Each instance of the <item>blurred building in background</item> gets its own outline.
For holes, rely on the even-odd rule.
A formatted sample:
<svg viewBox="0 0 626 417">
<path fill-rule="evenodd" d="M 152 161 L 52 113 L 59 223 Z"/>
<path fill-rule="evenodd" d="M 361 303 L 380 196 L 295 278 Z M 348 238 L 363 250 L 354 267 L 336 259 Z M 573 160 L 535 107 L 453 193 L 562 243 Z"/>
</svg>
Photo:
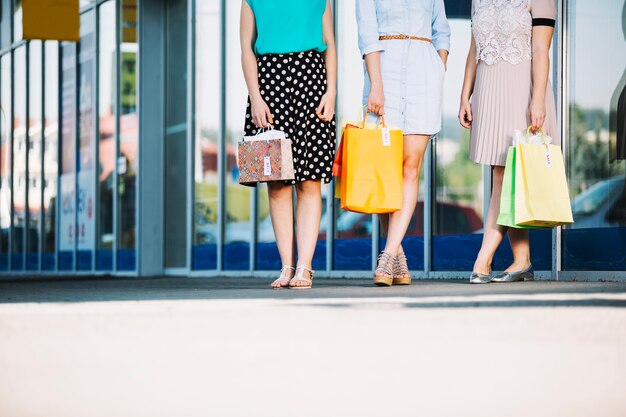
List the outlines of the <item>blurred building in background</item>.
<svg viewBox="0 0 626 417">
<path fill-rule="evenodd" d="M 21 0 L 1 0 L 0 33 L 0 103 L 2 107 L 0 157 L 0 274 L 14 275 L 97 274 L 136 275 L 184 274 L 201 275 L 265 275 L 281 268 L 269 217 L 266 186 L 251 189 L 237 184 L 236 146 L 242 135 L 247 92 L 240 66 L 239 35 L 240 0 L 80 0 L 80 42 L 23 41 Z M 623 0 L 558 0 L 559 19 L 553 45 L 552 79 L 557 97 L 569 181 L 576 224 L 558 231 L 532 231 L 533 264 L 545 277 L 626 279 L 626 164 L 624 160 L 626 113 L 626 7 Z M 429 148 L 420 186 L 420 200 L 404 244 L 413 272 L 420 277 L 463 277 L 470 271 L 481 240 L 482 224 L 490 186 L 490 171 L 468 161 L 469 132 L 460 127 L 457 120 L 458 101 L 470 38 L 470 0 L 445 0 L 452 31 L 452 44 L 444 96 L 444 128 Z M 369 276 L 382 238 L 375 217 L 342 211 L 330 185 L 324 185 L 324 215 L 313 266 L 321 276 Z M 339 59 L 337 116 L 340 124 L 358 118 L 362 95 L 363 69 L 358 50 L 354 0 L 333 1 Z M 494 268 L 503 268 L 512 257 L 504 244 Z"/>
</svg>

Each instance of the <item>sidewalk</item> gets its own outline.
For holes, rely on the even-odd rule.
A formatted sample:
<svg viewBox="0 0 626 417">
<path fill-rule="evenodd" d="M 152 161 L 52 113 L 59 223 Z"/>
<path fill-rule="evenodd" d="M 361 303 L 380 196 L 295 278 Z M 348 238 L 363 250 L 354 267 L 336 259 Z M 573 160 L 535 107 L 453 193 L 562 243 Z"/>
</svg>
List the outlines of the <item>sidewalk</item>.
<svg viewBox="0 0 626 417">
<path fill-rule="evenodd" d="M 209 417 L 345 417 L 473 416 L 542 417 L 623 417 L 626 413 L 626 283 L 537 282 L 514 284 L 469 285 L 464 281 L 417 281 L 410 287 L 375 288 L 366 280 L 318 280 L 313 290 L 270 290 L 263 279 L 162 278 L 158 279 L 71 279 L 56 281 L 0 282 L 0 416 L 93 417 Z"/>
</svg>

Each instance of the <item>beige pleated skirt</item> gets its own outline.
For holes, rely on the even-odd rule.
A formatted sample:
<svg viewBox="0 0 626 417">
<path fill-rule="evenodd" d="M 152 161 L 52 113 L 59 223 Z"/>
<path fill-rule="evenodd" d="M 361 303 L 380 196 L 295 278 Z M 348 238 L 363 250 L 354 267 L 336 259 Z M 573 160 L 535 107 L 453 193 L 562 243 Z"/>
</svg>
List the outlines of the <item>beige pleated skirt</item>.
<svg viewBox="0 0 626 417">
<path fill-rule="evenodd" d="M 471 101 L 473 120 L 471 129 L 470 158 L 473 162 L 495 166 L 505 166 L 508 149 L 512 144 L 514 131 L 519 130 L 524 132 L 530 123 L 528 108 L 532 97 L 532 65 L 530 60 L 514 65 L 503 60 L 493 65 L 487 65 L 481 60 L 478 65 L 473 95 Z M 554 144 L 561 144 L 556 119 L 556 109 L 554 95 L 549 82 L 546 93 L 546 117 L 543 129 L 547 136 L 551 136 Z"/>
</svg>

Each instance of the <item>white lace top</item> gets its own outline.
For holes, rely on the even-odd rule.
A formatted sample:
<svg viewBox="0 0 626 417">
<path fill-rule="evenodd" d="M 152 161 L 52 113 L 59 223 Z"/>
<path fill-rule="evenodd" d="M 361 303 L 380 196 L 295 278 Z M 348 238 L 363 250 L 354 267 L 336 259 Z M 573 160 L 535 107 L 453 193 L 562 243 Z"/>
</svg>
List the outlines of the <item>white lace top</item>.
<svg viewBox="0 0 626 417">
<path fill-rule="evenodd" d="M 472 0 L 472 30 L 477 49 L 477 61 L 481 60 L 490 66 L 500 61 L 504 61 L 514 64 L 531 60 L 531 39 L 533 22 L 533 18 L 556 19 L 556 13 L 555 0 Z"/>
</svg>

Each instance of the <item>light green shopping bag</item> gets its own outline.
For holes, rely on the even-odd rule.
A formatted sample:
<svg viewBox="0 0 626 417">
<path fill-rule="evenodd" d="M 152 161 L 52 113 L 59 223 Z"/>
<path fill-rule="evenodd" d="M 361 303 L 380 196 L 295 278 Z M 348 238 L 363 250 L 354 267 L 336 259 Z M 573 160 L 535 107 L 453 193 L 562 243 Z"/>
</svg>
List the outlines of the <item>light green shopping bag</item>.
<svg viewBox="0 0 626 417">
<path fill-rule="evenodd" d="M 517 146 L 511 146 L 508 150 L 502 187 L 500 203 L 500 210 L 497 222 L 498 225 L 523 229 L 545 229 L 546 227 L 523 226 L 515 224 L 515 190 L 516 168 L 516 159 Z"/>
</svg>

